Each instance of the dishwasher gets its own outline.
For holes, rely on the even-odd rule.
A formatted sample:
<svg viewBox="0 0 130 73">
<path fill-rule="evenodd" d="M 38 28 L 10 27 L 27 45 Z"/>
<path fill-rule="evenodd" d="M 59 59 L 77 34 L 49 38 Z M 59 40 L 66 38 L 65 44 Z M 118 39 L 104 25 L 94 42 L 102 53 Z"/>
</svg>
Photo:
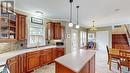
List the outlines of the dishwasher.
<svg viewBox="0 0 130 73">
<path fill-rule="evenodd" d="M 0 73 L 10 73 L 8 68 L 7 65 L 0 65 Z"/>
</svg>

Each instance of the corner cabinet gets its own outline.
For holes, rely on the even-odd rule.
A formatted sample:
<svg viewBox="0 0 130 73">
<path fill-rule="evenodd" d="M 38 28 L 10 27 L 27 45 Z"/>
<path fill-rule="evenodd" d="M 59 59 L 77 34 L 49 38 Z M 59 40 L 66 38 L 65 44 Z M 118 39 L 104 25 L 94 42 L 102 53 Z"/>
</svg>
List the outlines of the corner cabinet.
<svg viewBox="0 0 130 73">
<path fill-rule="evenodd" d="M 20 40 L 21 41 L 26 39 L 26 16 L 21 14 L 18 14 L 18 12 L 16 16 L 17 26 L 17 40 Z"/>
<path fill-rule="evenodd" d="M 19 73 L 19 69 L 18 56 L 17 56 L 15 57 L 14 57 L 10 59 L 7 60 L 7 63 L 10 73 Z"/>
<path fill-rule="evenodd" d="M 16 15 L 12 14 L 7 14 L 9 15 L 5 14 L 6 15 L 2 14 L 0 17 L 0 42 L 15 42 L 21 40 L 25 40 L 26 38 L 25 39 L 26 31 L 26 16 L 21 14 L 16 13 Z"/>
</svg>

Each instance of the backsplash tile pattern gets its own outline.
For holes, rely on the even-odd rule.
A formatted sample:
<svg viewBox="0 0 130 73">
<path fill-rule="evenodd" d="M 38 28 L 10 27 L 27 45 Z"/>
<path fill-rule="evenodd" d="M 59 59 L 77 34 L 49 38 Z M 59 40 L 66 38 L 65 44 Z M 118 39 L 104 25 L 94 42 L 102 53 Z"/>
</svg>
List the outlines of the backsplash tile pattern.
<svg viewBox="0 0 130 73">
<path fill-rule="evenodd" d="M 3 53 L 7 52 L 21 49 L 26 48 L 26 41 L 20 41 L 18 42 L 3 43 L 0 43 L 0 54 Z M 22 44 L 24 45 L 21 45 Z"/>
</svg>

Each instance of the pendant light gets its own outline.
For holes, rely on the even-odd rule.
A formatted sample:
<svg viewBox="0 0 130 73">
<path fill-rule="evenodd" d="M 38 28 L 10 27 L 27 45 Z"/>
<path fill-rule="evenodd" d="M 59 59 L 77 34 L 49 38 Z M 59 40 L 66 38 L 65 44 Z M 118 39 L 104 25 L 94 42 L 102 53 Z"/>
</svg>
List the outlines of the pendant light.
<svg viewBox="0 0 130 73">
<path fill-rule="evenodd" d="M 79 24 L 79 6 L 76 6 L 77 10 L 77 21 L 76 28 L 78 29 L 80 27 Z"/>
<path fill-rule="evenodd" d="M 96 31 L 97 30 L 94 24 L 95 22 L 96 21 L 91 21 L 93 22 L 93 26 L 89 29 L 92 31 Z"/>
<path fill-rule="evenodd" d="M 73 0 L 70 0 L 70 18 L 69 27 L 73 27 L 72 18 L 72 6 Z"/>
</svg>

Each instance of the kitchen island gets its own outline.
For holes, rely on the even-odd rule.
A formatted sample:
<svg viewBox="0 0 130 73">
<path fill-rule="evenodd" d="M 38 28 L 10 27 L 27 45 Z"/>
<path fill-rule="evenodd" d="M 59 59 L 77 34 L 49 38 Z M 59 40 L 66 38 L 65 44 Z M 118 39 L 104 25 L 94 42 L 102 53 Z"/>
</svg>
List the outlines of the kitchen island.
<svg viewBox="0 0 130 73">
<path fill-rule="evenodd" d="M 56 73 L 95 73 L 95 55 L 96 51 L 94 50 L 88 50 L 80 49 L 80 50 L 67 54 L 59 58 L 55 59 L 56 65 Z"/>
</svg>

